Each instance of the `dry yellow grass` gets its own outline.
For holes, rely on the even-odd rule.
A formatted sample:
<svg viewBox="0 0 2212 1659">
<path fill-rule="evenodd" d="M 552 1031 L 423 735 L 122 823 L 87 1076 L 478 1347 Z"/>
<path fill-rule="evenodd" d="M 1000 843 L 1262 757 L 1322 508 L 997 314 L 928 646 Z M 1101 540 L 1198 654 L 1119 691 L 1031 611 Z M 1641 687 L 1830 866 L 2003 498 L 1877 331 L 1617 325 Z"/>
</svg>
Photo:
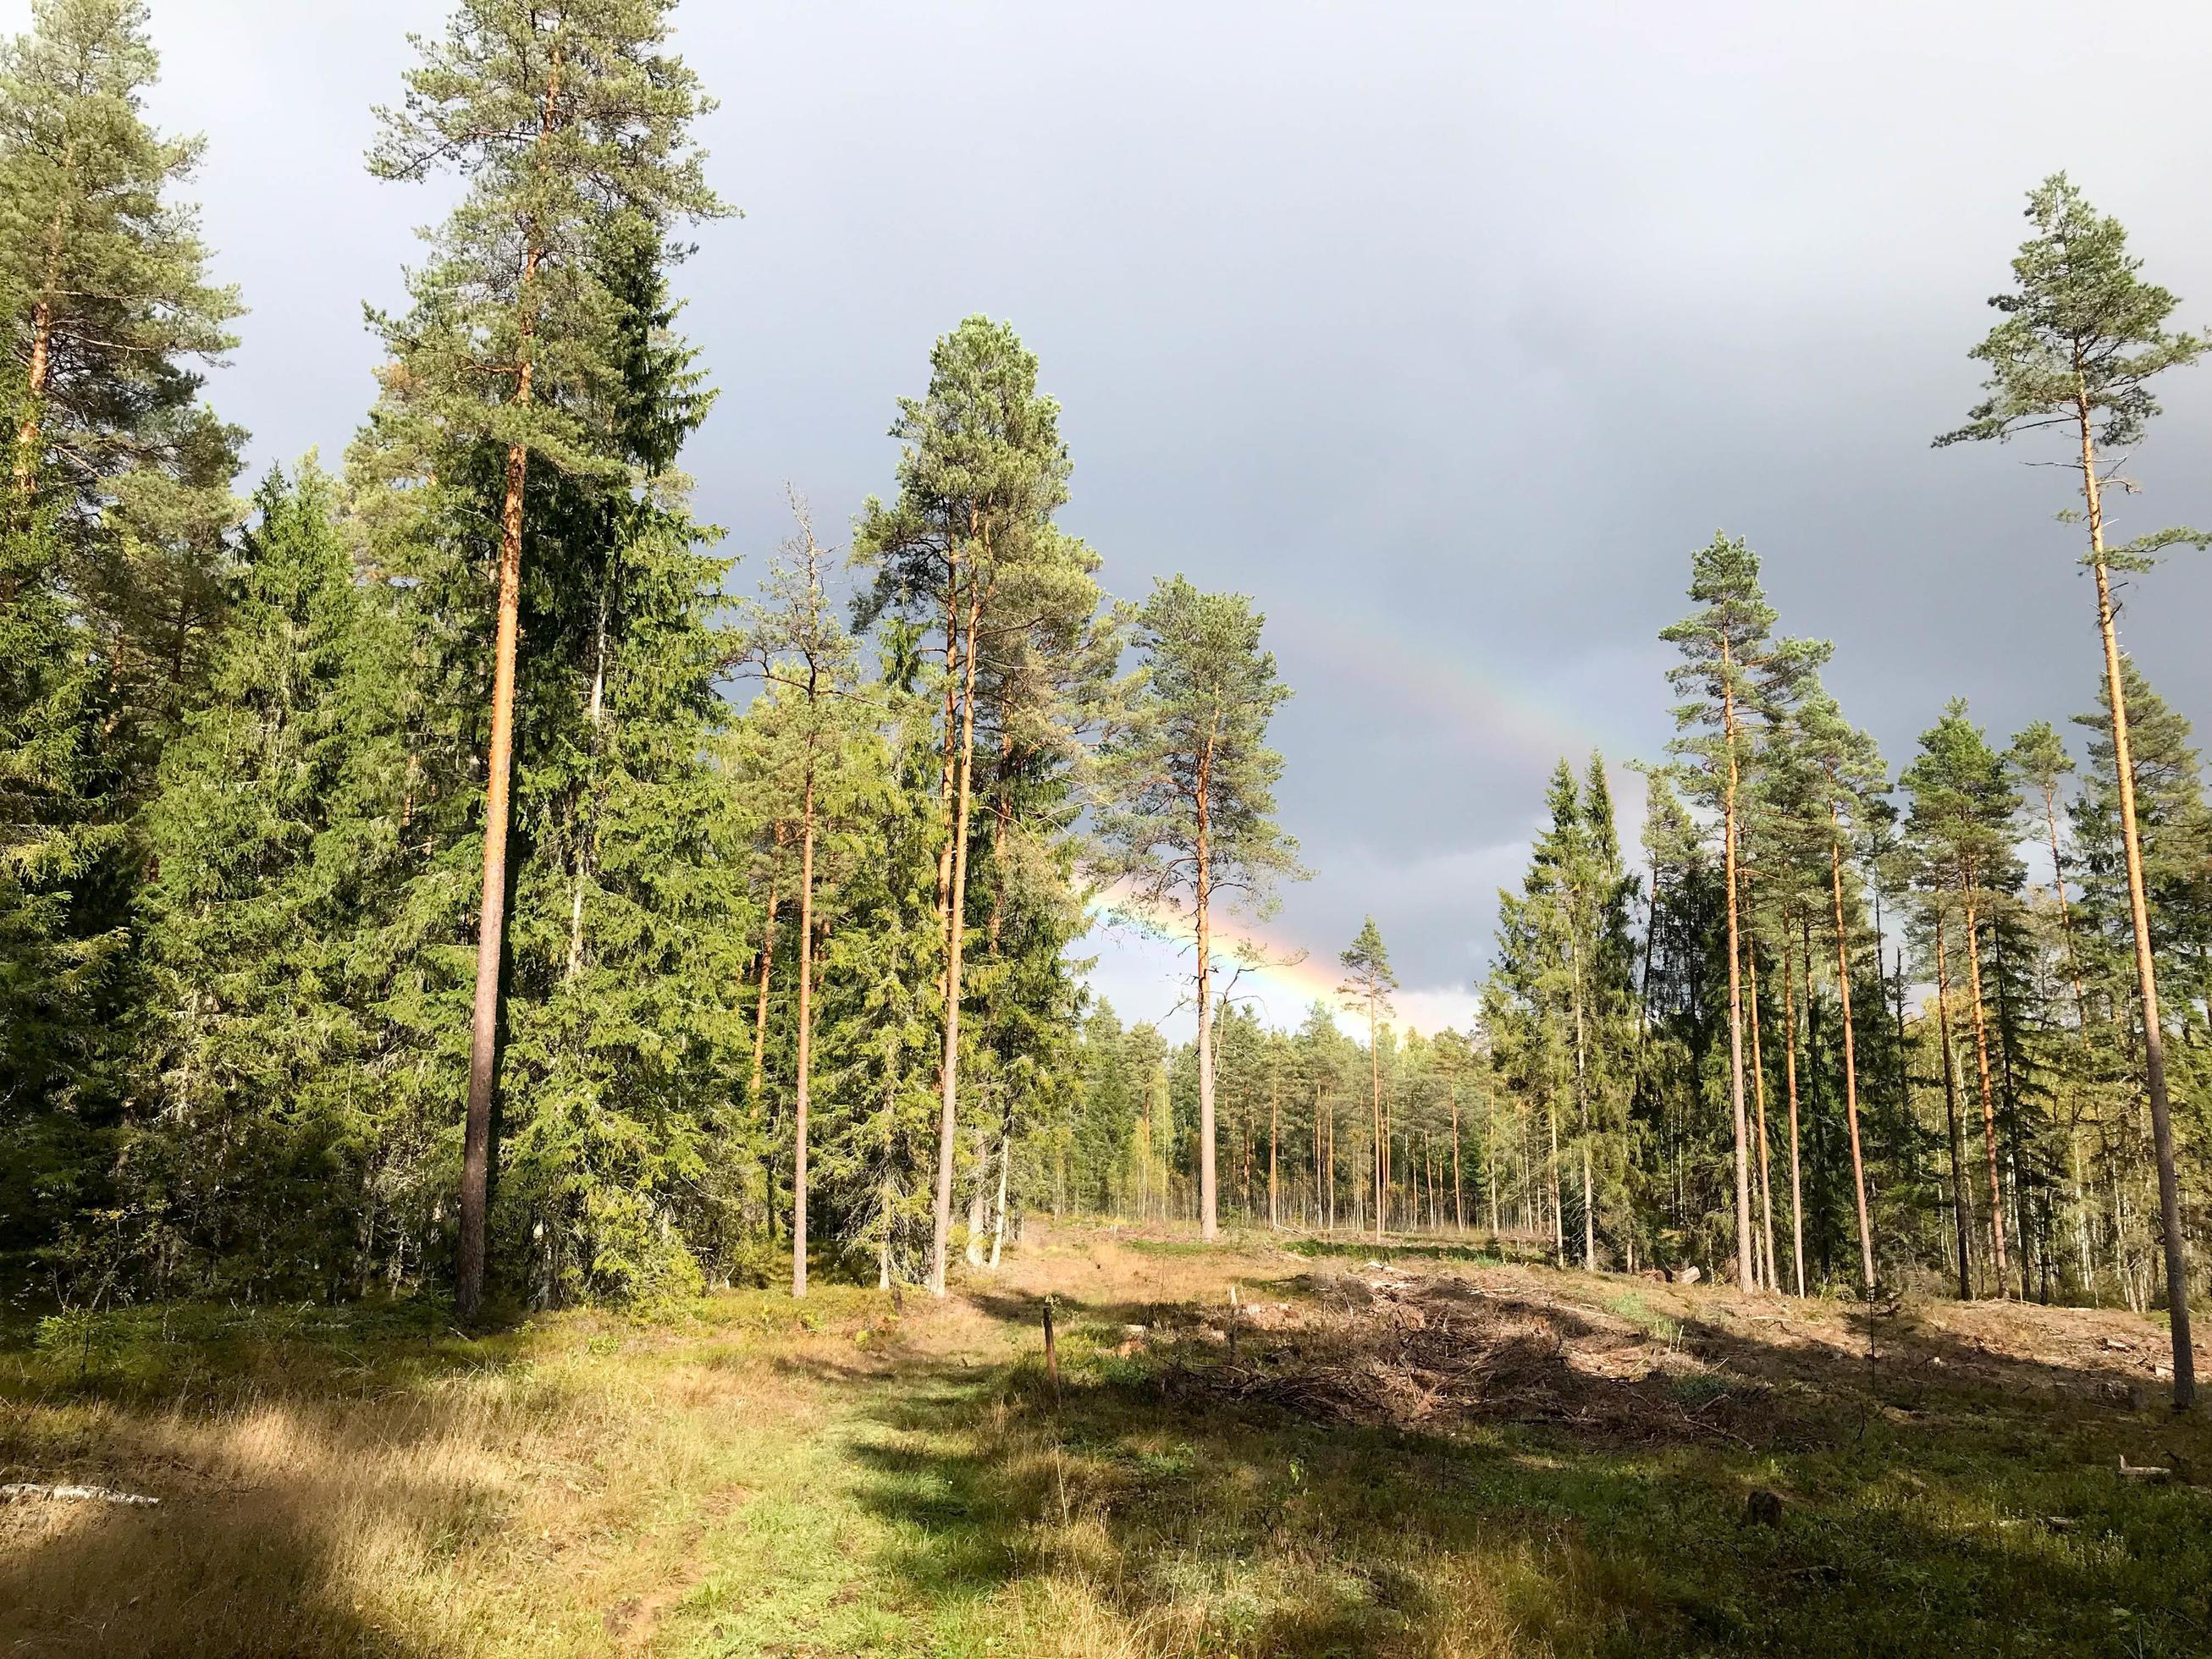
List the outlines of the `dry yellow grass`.
<svg viewBox="0 0 2212 1659">
<path fill-rule="evenodd" d="M 212 1394 L 163 1399 L 163 1387 L 88 1387 L 58 1398 L 32 1361 L 19 1361 L 0 1444 L 9 1479 L 87 1480 L 161 1498 L 158 1509 L 34 1500 L 0 1507 L 0 1632 L 38 1653 L 306 1654 L 376 1652 L 538 1656 L 607 1651 L 649 1616 L 706 1528 L 741 1493 L 750 1425 L 802 1434 L 823 1410 L 819 1389 L 795 1384 L 776 1364 L 795 1348 L 851 1343 L 850 1317 L 822 1336 L 792 1330 L 790 1313 L 729 1299 L 710 1311 L 722 1319 L 768 1312 L 773 1333 L 751 1322 L 677 1336 L 563 1317 L 481 1344 L 378 1346 L 332 1370 L 307 1341 L 250 1346 Z"/>
</svg>

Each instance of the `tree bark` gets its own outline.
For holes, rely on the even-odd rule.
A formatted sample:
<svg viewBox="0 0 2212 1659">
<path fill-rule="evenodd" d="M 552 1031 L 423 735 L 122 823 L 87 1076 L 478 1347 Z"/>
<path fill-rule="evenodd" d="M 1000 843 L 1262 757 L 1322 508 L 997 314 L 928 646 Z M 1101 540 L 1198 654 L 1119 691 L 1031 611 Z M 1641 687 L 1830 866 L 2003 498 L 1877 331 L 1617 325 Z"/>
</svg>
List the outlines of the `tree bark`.
<svg viewBox="0 0 2212 1659">
<path fill-rule="evenodd" d="M 988 1267 L 995 1271 L 1000 1262 L 1006 1227 L 1010 1179 L 1012 1148 L 1012 1126 L 1010 1121 L 1002 1123 L 999 1161 L 999 1175 L 995 1206 L 993 1212 L 992 1240 L 988 1260 Z"/>
<path fill-rule="evenodd" d="M 33 309 L 31 349 L 27 372 L 25 412 L 16 432 L 13 490 L 19 508 L 31 501 L 36 489 L 44 398 L 51 378 L 51 351 L 54 322 L 53 295 L 60 287 L 62 257 L 66 240 L 66 192 L 48 227 L 45 282 Z M 74 143 L 64 146 L 62 172 L 66 179 L 73 171 Z"/>
<path fill-rule="evenodd" d="M 1735 744 L 1735 726 L 1732 684 L 1727 678 L 1734 668 L 1725 639 L 1721 651 L 1723 672 L 1723 737 L 1727 762 L 1723 818 L 1724 877 L 1728 940 L 1731 1109 L 1733 1120 L 1738 1287 L 1750 1289 L 1756 1276 L 1753 1254 L 1743 1048 L 1743 1009 L 1741 977 L 1736 819 L 1739 769 Z"/>
</svg>

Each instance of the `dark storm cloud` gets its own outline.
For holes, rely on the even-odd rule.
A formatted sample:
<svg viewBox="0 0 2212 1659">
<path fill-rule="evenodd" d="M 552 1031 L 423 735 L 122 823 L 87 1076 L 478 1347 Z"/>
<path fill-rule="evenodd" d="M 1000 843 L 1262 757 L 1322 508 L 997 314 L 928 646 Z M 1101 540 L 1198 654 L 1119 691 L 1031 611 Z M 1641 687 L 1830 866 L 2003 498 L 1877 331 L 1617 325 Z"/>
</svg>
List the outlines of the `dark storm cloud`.
<svg viewBox="0 0 2212 1659">
<path fill-rule="evenodd" d="M 1785 629 L 1836 639 L 1832 687 L 1897 763 L 1953 693 L 1997 734 L 2090 705 L 2095 662 L 2060 474 L 2022 469 L 2023 450 L 1929 451 L 1974 395 L 1966 349 L 1985 330 L 2028 185 L 2061 166 L 2130 227 L 2152 273 L 2212 316 L 2211 117 L 2200 91 L 2212 9 L 2132 6 L 2084 29 L 2078 7 L 2022 3 L 1799 6 L 714 5 L 679 13 L 680 45 L 724 104 L 707 129 L 719 185 L 749 216 L 708 229 L 682 283 L 722 402 L 690 454 L 703 507 L 744 550 L 772 545 L 787 478 L 832 522 L 890 483 L 891 399 L 921 386 L 929 340 L 970 311 L 1012 319 L 1042 358 L 1078 464 L 1069 523 L 1094 541 L 1121 593 L 1172 571 L 1260 596 L 1297 698 L 1280 718 L 1285 811 L 1319 878 L 1292 892 L 1275 930 L 1328 958 L 1372 909 L 1410 987 L 1465 987 L 1486 947 L 1495 885 L 1512 879 L 1554 757 L 1656 755 L 1669 732 L 1656 629 L 1680 614 L 1688 553 L 1723 524 L 1760 549 Z M 215 393 L 267 459 L 342 447 L 370 392 L 358 301 L 394 300 L 406 230 L 441 204 L 362 173 L 369 103 L 396 95 L 406 27 L 437 28 L 441 4 L 156 0 L 166 121 L 208 131 L 207 228 L 254 312 Z M 2212 670 L 2198 646 L 2212 580 L 2185 561 L 2136 586 L 2125 635 L 2153 679 L 2187 711 L 2212 714 Z M 2125 527 L 2212 519 L 2206 472 L 2212 381 L 2182 380 L 2136 470 L 2148 489 Z M 1151 959 L 1112 945 L 1101 977 L 1140 1012 L 1171 1003 Z"/>
</svg>

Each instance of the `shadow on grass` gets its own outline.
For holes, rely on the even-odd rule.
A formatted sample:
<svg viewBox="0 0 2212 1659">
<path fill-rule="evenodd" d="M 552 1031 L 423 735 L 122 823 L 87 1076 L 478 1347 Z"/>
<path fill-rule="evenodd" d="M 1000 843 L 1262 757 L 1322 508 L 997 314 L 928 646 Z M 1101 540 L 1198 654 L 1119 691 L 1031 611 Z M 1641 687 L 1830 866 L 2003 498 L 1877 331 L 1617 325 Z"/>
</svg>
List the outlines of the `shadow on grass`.
<svg viewBox="0 0 2212 1659">
<path fill-rule="evenodd" d="M 177 1307 L 110 1316 L 80 1342 L 0 1354 L 0 1481 L 93 1485 L 156 1498 L 154 1505 L 32 1497 L 0 1505 L 0 1650 L 46 1655 L 388 1655 L 408 1659 L 440 1651 L 405 1632 L 392 1606 L 418 1587 L 377 1579 L 378 1561 L 397 1564 L 429 1539 L 450 1552 L 497 1519 L 495 1486 L 470 1445 L 483 1413 L 439 1385 L 527 1364 L 511 1335 L 462 1336 L 437 1304 L 331 1309 Z M 522 1410 L 557 1411 L 558 1390 L 541 1383 Z"/>
<path fill-rule="evenodd" d="M 2181 1653 L 2212 1647 L 2212 1501 L 2191 1487 L 2139 1488 L 2116 1478 L 2111 1446 L 2160 1432 L 2156 1419 L 2055 1410 L 2033 1401 L 1993 1413 L 1960 1392 L 1929 1391 L 1925 1420 L 1850 1410 L 1856 1364 L 1693 1328 L 1732 1367 L 1753 1373 L 1781 1361 L 1805 1383 L 1748 1443 L 1691 1433 L 1625 1439 L 1605 1418 L 1478 1413 L 1441 1431 L 1327 1420 L 1220 1386 L 1231 1363 L 1217 1346 L 1073 1358 L 1055 1394 L 1032 1358 L 981 1376 L 920 1364 L 881 1394 L 862 1451 L 865 1498 L 897 1540 L 884 1566 L 908 1595 L 953 1620 L 1017 1605 L 1030 1651 L 1273 1655 L 1784 1652 L 2041 1654 Z M 978 1297 L 994 1317 L 1034 1325 L 1036 1297 Z M 1063 1302 L 1069 1320 L 1112 1324 L 1132 1305 Z M 1523 1368 L 1566 1363 L 1539 1341 L 1511 1356 Z M 1777 1494 L 1779 1519 L 1756 1519 L 1747 1500 L 1755 1490 Z M 1554 1304 L 1565 1334 L 1589 1338 L 1590 1322 Z M 1621 1384 L 1666 1393 L 1674 1380 Z M 1239 1367 L 1265 1369 L 1249 1345 Z"/>
<path fill-rule="evenodd" d="M 0 1629 L 7 1650 L 67 1659 L 101 1659 L 121 1655 L 226 1656 L 376 1655 L 398 1659 L 430 1659 L 438 1650 L 384 1623 L 349 1590 L 337 1559 L 349 1541 L 315 1511 L 319 1492 L 304 1482 L 261 1487 L 250 1515 L 235 1504 L 208 1506 L 172 1498 L 157 1509 L 43 1502 L 15 1504 L 0 1521 Z M 50 1516 L 23 1513 L 49 1506 L 71 1511 Z"/>
</svg>

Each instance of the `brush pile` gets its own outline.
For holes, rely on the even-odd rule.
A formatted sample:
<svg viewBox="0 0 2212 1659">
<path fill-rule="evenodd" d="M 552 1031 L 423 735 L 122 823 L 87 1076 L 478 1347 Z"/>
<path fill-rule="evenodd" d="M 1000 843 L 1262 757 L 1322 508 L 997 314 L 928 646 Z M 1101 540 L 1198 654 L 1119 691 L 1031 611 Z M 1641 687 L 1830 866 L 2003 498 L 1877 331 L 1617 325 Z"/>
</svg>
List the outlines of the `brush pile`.
<svg viewBox="0 0 2212 1659">
<path fill-rule="evenodd" d="M 1219 1364 L 1192 1364 L 1178 1357 L 1176 1369 L 1188 1386 L 1216 1397 L 1271 1406 L 1318 1420 L 1431 1429 L 1468 1420 L 1548 1423 L 1613 1440 L 1741 1440 L 1745 1417 L 1765 1411 L 1768 1390 L 1761 1384 L 1717 1370 L 1627 1322 L 1515 1291 L 1488 1290 L 1455 1276 L 1411 1276 L 1370 1263 L 1366 1272 L 1321 1279 L 1313 1301 L 1269 1328 L 1252 1329 Z"/>
</svg>

